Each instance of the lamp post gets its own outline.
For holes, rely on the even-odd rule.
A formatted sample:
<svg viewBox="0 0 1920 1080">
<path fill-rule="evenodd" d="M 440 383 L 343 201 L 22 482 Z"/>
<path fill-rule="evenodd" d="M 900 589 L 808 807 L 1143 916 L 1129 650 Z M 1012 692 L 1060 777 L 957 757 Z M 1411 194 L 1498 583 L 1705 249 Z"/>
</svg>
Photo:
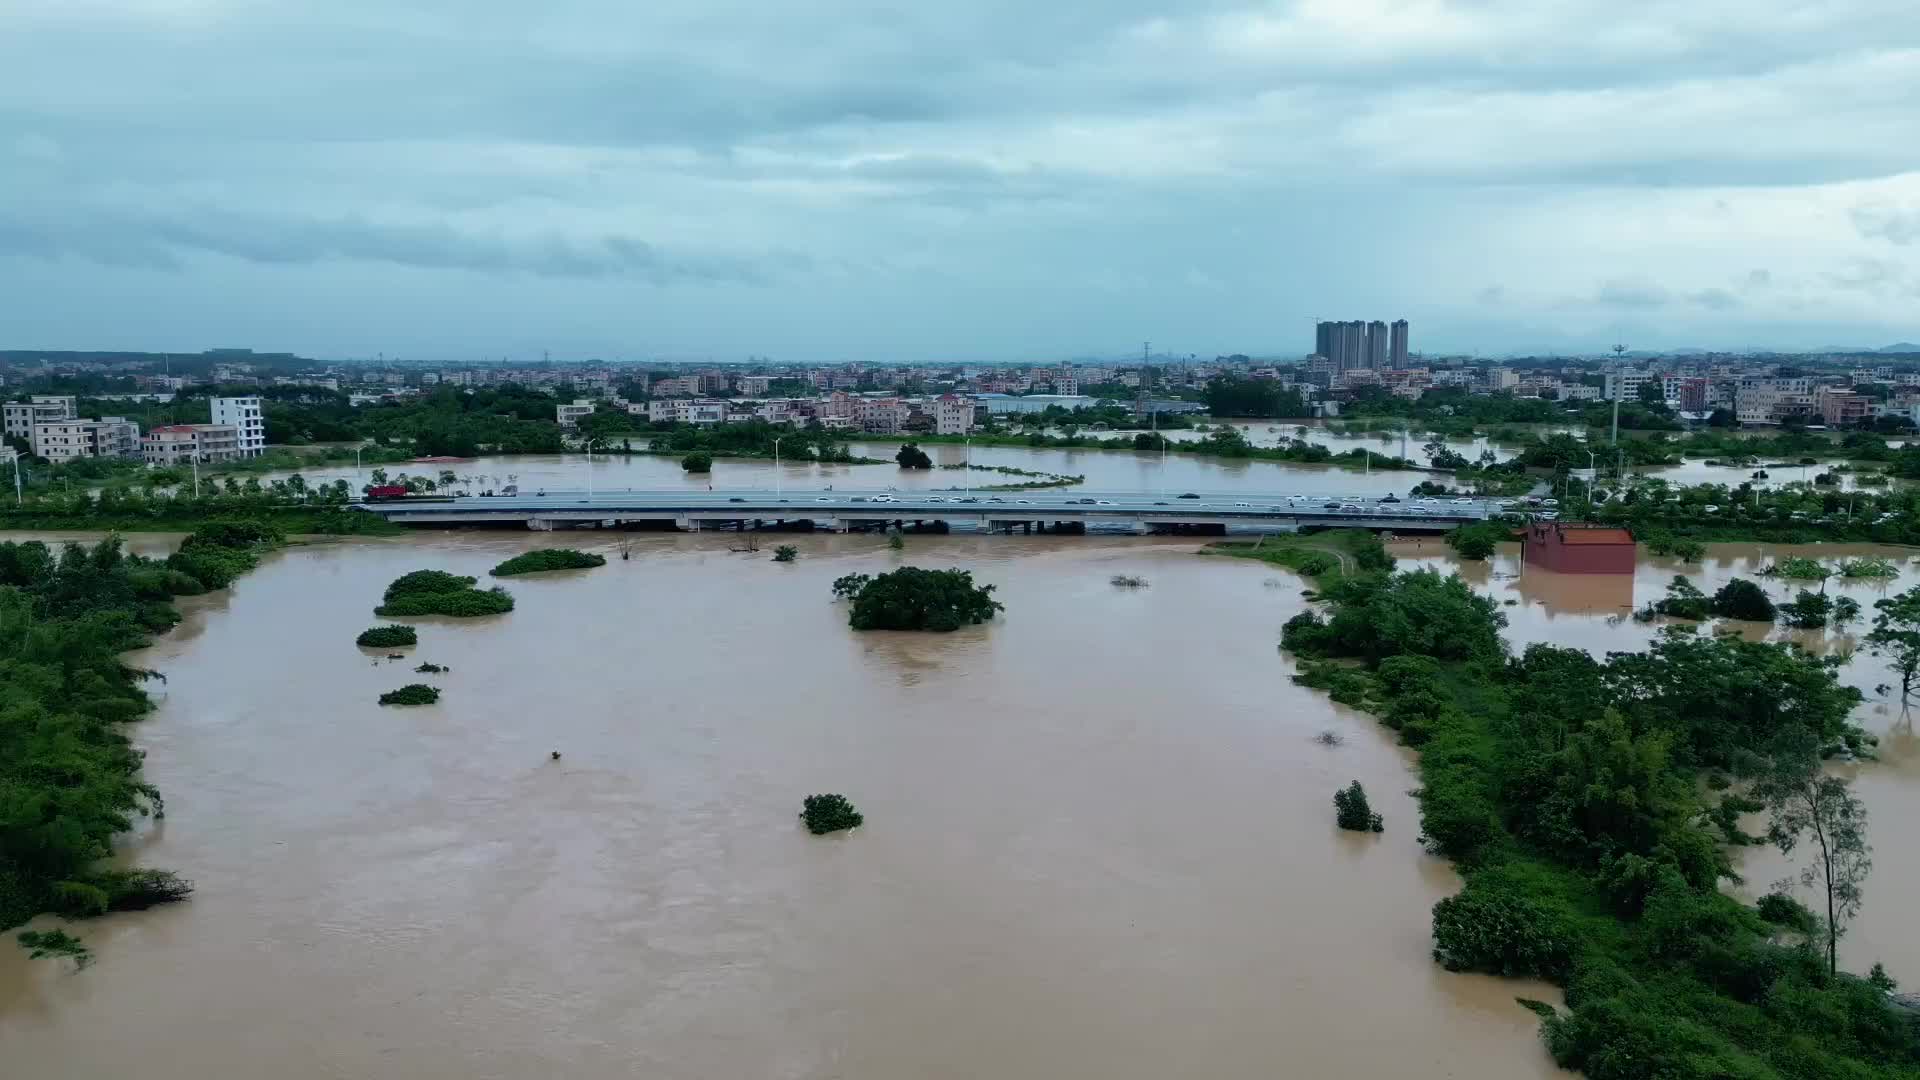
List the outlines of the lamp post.
<svg viewBox="0 0 1920 1080">
<path fill-rule="evenodd" d="M 587 494 L 589 502 L 593 498 L 594 492 L 592 468 L 592 458 L 591 454 L 594 443 L 603 440 L 599 438 L 589 438 L 585 444 L 586 456 L 587 488 Z"/>
<path fill-rule="evenodd" d="M 776 497 L 782 493 L 782 480 L 779 449 L 783 437 L 776 437 L 772 440 L 775 466 Z"/>
<path fill-rule="evenodd" d="M 20 468 L 20 453 L 16 450 L 13 456 L 14 475 L 16 491 L 16 506 L 23 506 L 23 487 Z"/>
</svg>

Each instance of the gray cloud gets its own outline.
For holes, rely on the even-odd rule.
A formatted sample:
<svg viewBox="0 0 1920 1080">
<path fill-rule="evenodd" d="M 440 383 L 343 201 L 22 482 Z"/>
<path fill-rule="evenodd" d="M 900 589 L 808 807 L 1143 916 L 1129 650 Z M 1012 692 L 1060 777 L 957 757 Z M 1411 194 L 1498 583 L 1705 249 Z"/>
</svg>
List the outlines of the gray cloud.
<svg viewBox="0 0 1920 1080">
<path fill-rule="evenodd" d="M 1904 246 L 1920 240 L 1920 207 L 1906 208 L 1887 206 L 1856 207 L 1851 213 L 1855 227 L 1862 236 Z"/>
<path fill-rule="evenodd" d="M 1602 283 L 1595 293 L 1593 299 L 1599 306 L 1635 310 L 1647 310 L 1666 306 L 1672 299 L 1672 293 L 1664 287 L 1652 282 L 1637 279 L 1618 279 Z"/>
<path fill-rule="evenodd" d="M 124 285 L 121 322 L 219 338 L 225 312 L 182 302 L 238 266 L 259 310 L 316 311 L 287 345 L 324 351 L 333 340 L 310 327 L 351 324 L 467 348 L 550 323 L 617 338 L 640 286 L 675 286 L 677 303 L 648 310 L 649 324 L 693 348 L 718 325 L 755 327 L 754 351 L 780 353 L 788 336 L 831 358 L 856 334 L 879 355 L 1024 355 L 1148 337 L 1190 339 L 1192 350 L 1298 353 L 1308 315 L 1389 310 L 1415 317 L 1428 348 L 1500 343 L 1586 335 L 1632 312 L 1637 339 L 1802 340 L 1863 319 L 1895 338 L 1920 335 L 1896 289 L 1862 277 L 1856 261 L 1920 237 L 1920 145 L 1910 135 L 1920 84 L 1920 27 L 1907 0 L 1555 0 L 1188 0 L 976 0 L 939 6 L 844 0 L 781 6 L 746 0 L 436 0 L 261 4 L 235 0 L 11 0 L 0 33 L 0 283 L 14 332 L 83 345 L 99 324 L 60 301 L 97 275 Z M 361 290 L 383 268 L 402 269 L 409 288 L 461 297 L 476 274 L 506 282 L 490 304 L 455 303 L 456 325 L 422 325 L 416 296 Z M 1749 267 L 1788 257 L 1796 268 L 1790 288 Z"/>
<path fill-rule="evenodd" d="M 382 224 L 355 217 L 324 219 L 201 210 L 167 215 L 96 211 L 82 220 L 0 215 L 0 250 L 49 258 L 71 257 L 117 266 L 180 270 L 190 255 L 217 255 L 262 265 L 301 265 L 340 261 L 381 262 L 410 268 L 586 278 L 621 277 L 662 284 L 686 281 L 763 284 L 773 272 L 805 265 L 799 256 L 783 255 L 756 259 L 665 252 L 644 240 L 618 234 L 575 238 L 552 233 L 525 235 L 464 231 L 447 224 Z"/>
</svg>

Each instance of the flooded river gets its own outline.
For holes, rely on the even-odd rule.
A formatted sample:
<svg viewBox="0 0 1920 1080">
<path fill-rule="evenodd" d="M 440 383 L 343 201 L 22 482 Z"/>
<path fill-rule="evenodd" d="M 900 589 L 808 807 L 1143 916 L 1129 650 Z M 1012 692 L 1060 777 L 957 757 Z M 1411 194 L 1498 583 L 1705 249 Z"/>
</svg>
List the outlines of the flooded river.
<svg viewBox="0 0 1920 1080">
<path fill-rule="evenodd" d="M 191 903 L 83 924 L 98 961 L 84 972 L 0 948 L 0 1047 L 7 1077 L 529 1078 L 1271 1077 L 1276 1076 L 1535 1078 L 1556 1075 L 1515 995 L 1552 996 L 1539 986 L 1448 974 L 1429 961 L 1429 909 L 1458 879 L 1418 849 L 1411 760 L 1376 723 L 1289 683 L 1277 631 L 1301 605 L 1298 580 L 1255 563 L 1194 557 L 1191 542 L 959 536 L 909 539 L 906 560 L 963 567 L 999 587 L 1005 618 L 951 635 L 854 634 L 827 595 L 832 578 L 899 562 L 877 537 L 802 536 L 796 565 L 731 551 L 724 535 L 445 533 L 292 548 L 271 557 L 230 592 L 190 602 L 187 622 L 131 661 L 166 672 L 158 711 L 136 729 L 169 813 L 128 847 L 140 862 L 179 870 L 200 886 Z M 422 621 L 421 645 L 393 663 L 352 646 L 387 580 L 422 566 L 478 574 L 509 554 L 547 543 L 583 544 L 614 556 L 606 568 L 511 582 L 516 612 L 463 624 Z M 794 821 L 802 796 L 844 791 L 868 816 L 856 832 L 815 839 Z M 1331 791 L 1358 777 L 1388 820 L 1384 837 L 1345 835 L 1332 827 Z M 373 704 L 423 660 L 451 666 L 439 706 L 394 710 Z M 1115 590 L 1113 573 L 1144 575 L 1148 589 Z"/>
</svg>

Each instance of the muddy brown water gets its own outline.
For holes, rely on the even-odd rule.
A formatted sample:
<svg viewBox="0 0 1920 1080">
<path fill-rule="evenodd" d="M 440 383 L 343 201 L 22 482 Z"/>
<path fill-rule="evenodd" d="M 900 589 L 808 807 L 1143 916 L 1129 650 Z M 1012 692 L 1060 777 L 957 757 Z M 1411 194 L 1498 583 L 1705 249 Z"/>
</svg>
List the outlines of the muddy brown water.
<svg viewBox="0 0 1920 1080">
<path fill-rule="evenodd" d="M 951 635 L 856 634 L 827 595 L 833 577 L 901 562 L 876 537 L 798 537 L 799 563 L 728 551 L 730 537 L 635 535 L 625 562 L 617 534 L 447 533 L 296 547 L 274 555 L 230 592 L 188 602 L 186 623 L 131 660 L 166 673 L 158 710 L 136 730 L 169 811 L 127 845 L 130 858 L 183 872 L 200 887 L 190 903 L 81 924 L 98 961 L 86 971 L 0 948 L 0 1071 L 10 1077 L 663 1077 L 1542 1077 L 1556 1074 L 1515 995 L 1552 997 L 1547 987 L 1446 973 L 1429 960 L 1429 909 L 1458 879 L 1418 847 L 1411 758 L 1374 723 L 1290 682 L 1277 631 L 1302 606 L 1297 578 L 1259 563 L 1194 557 L 1192 543 L 1118 538 L 910 537 L 906 562 L 970 568 L 1008 603 L 1004 618 Z M 422 566 L 477 574 L 515 552 L 551 543 L 604 551 L 606 568 L 509 581 L 519 607 L 503 618 L 421 622 L 421 644 L 396 663 L 352 646 L 387 580 Z M 868 816 L 856 832 L 815 839 L 794 820 L 802 796 L 845 791 Z M 1331 792 L 1357 777 L 1387 817 L 1384 837 L 1345 835 L 1332 826 Z M 374 705 L 424 660 L 451 666 L 440 705 L 404 710 Z M 1116 572 L 1148 577 L 1145 590 L 1111 587 Z"/>
</svg>

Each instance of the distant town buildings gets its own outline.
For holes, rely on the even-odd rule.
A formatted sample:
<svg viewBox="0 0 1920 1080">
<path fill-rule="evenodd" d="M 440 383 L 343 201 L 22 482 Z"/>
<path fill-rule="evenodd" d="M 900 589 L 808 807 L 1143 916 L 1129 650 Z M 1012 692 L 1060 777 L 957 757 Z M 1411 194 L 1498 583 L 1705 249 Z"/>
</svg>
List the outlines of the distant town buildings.
<svg viewBox="0 0 1920 1080">
<path fill-rule="evenodd" d="M 241 456 L 239 447 L 240 429 L 232 424 L 178 424 L 158 426 L 149 431 L 141 442 L 142 456 L 148 465 L 162 466 L 192 463 L 211 463 L 235 460 Z"/>
<path fill-rule="evenodd" d="M 1408 322 L 1402 319 L 1389 324 L 1383 321 L 1324 321 L 1317 323 L 1314 356 L 1326 358 L 1333 375 L 1358 370 L 1381 370 L 1406 368 L 1409 357 Z"/>
</svg>

